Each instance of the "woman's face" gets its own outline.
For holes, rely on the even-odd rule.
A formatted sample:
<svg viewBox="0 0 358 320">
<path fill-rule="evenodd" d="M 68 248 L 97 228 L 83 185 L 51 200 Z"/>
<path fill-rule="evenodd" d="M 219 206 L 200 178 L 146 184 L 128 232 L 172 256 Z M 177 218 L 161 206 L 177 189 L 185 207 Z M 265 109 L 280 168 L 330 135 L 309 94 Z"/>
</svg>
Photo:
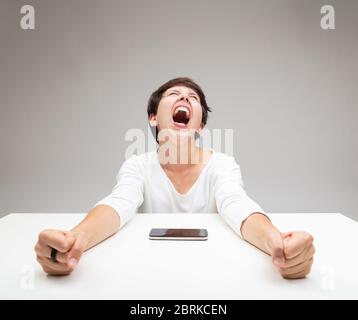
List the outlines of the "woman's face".
<svg viewBox="0 0 358 320">
<path fill-rule="evenodd" d="M 199 96 L 194 90 L 184 86 L 175 86 L 166 90 L 163 94 L 158 106 L 157 114 L 150 117 L 150 125 L 158 127 L 158 130 L 166 129 L 179 130 L 192 130 L 198 132 L 200 132 L 203 127 L 202 120 L 202 109 Z"/>
</svg>

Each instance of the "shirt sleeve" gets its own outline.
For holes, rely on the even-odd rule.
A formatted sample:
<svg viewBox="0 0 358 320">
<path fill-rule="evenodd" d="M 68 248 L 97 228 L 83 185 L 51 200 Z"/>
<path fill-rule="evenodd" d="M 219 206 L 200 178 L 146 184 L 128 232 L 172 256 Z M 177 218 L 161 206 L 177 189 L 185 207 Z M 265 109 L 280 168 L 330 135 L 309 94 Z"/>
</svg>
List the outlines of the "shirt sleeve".
<svg viewBox="0 0 358 320">
<path fill-rule="evenodd" d="M 215 195 L 216 204 L 218 209 L 218 212 L 232 229 L 242 238 L 241 227 L 244 220 L 250 215 L 255 212 L 262 213 L 267 216 L 259 205 L 247 195 L 243 187 L 244 187 L 240 168 L 233 157 L 229 157 L 225 162 L 224 168 L 218 172 L 216 180 Z"/>
<path fill-rule="evenodd" d="M 136 213 L 138 209 L 143 202 L 144 184 L 143 176 L 140 172 L 136 154 L 133 155 L 123 163 L 116 177 L 117 182 L 109 195 L 95 204 L 95 206 L 100 205 L 108 205 L 114 209 L 120 217 L 120 228 L 122 228 Z"/>
</svg>

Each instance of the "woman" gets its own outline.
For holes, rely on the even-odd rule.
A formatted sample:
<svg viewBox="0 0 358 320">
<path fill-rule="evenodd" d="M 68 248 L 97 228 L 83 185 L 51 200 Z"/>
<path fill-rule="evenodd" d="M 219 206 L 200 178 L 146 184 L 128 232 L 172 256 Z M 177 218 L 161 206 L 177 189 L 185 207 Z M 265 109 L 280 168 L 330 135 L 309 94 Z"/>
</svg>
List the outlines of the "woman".
<svg viewBox="0 0 358 320">
<path fill-rule="evenodd" d="M 130 157 L 123 164 L 117 176 L 117 183 L 109 196 L 98 202 L 82 221 L 70 231 L 52 230 L 45 230 L 40 233 L 35 249 L 38 261 L 46 273 L 53 275 L 68 275 L 74 270 L 80 259 L 83 252 L 114 234 L 138 212 L 176 212 L 218 212 L 222 217 L 239 236 L 261 250 L 272 256 L 273 264 L 284 278 L 303 278 L 310 272 L 314 254 L 313 237 L 305 232 L 295 232 L 281 233 L 272 223 L 260 206 L 246 195 L 244 190 L 239 166 L 231 156 L 198 147 L 195 142 L 196 135 L 201 133 L 206 123 L 209 110 L 203 91 L 194 81 L 188 78 L 177 78 L 169 81 L 152 93 L 148 103 L 148 119 L 155 132 L 158 147 L 156 151 Z"/>
</svg>

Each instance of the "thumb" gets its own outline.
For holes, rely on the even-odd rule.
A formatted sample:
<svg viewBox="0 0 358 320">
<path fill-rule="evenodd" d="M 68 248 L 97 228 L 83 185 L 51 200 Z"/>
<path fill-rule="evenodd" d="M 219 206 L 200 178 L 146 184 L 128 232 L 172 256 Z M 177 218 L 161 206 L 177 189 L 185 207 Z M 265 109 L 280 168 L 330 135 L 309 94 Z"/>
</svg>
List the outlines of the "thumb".
<svg viewBox="0 0 358 320">
<path fill-rule="evenodd" d="M 69 252 L 67 265 L 72 269 L 74 269 L 78 263 L 81 257 L 83 252 L 85 251 L 86 245 L 86 239 L 82 233 L 78 233 L 75 237 L 76 237 L 76 239 L 70 251 Z M 72 236 L 74 235 L 70 235 L 68 236 Z"/>
<path fill-rule="evenodd" d="M 273 263 L 276 267 L 280 267 L 285 263 L 284 246 L 283 239 L 281 233 L 277 230 L 273 230 L 269 235 L 269 246 L 271 250 L 271 254 Z"/>
</svg>

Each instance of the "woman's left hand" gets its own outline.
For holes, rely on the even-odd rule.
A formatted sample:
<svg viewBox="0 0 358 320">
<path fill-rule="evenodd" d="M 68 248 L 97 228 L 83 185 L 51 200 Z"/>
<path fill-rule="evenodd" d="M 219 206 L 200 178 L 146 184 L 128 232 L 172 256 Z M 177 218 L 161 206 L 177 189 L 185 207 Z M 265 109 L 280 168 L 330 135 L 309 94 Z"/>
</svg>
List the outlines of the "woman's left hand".
<svg viewBox="0 0 358 320">
<path fill-rule="evenodd" d="M 315 249 L 313 245 L 313 236 L 306 232 L 299 231 L 284 233 L 280 233 L 279 230 L 271 233 L 269 240 L 269 246 L 271 250 L 272 259 L 273 263 L 283 277 L 289 279 L 293 279 L 304 278 L 310 273 L 313 261 L 313 257 L 315 253 Z"/>
</svg>

